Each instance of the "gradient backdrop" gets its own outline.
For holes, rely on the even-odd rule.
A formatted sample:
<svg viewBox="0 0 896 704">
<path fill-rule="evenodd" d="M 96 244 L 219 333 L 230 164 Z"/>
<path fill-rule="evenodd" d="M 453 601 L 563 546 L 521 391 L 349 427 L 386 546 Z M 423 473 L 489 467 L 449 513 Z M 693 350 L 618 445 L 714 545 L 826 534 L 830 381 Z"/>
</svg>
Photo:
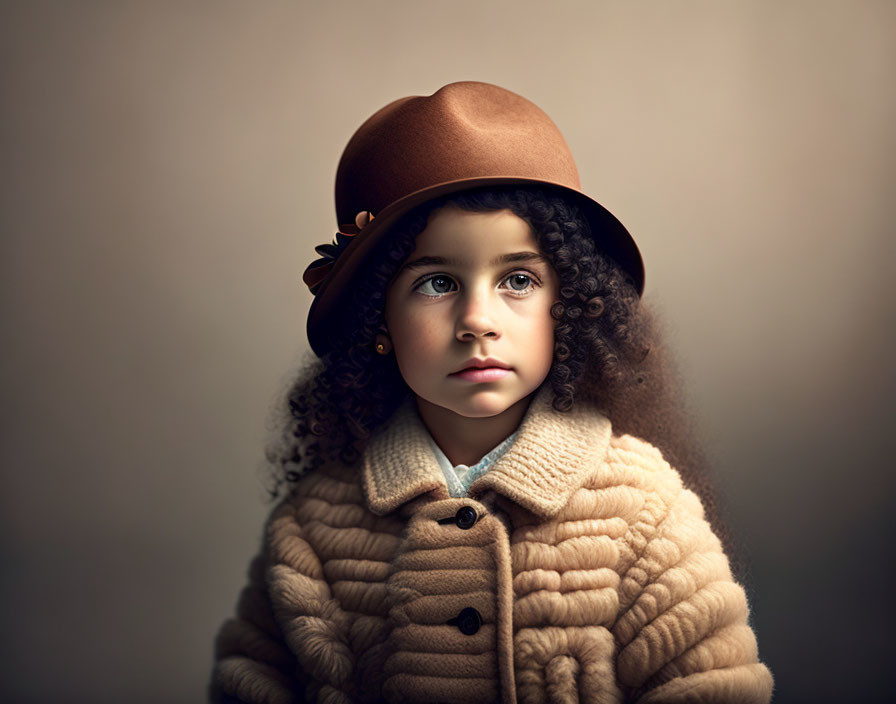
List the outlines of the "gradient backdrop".
<svg viewBox="0 0 896 704">
<path fill-rule="evenodd" d="M 4 2 L 0 19 L 2 94 L 2 479 L 0 526 L 0 700 L 12 702 L 187 702 L 203 700 L 214 632 L 233 608 L 267 511 L 259 476 L 273 405 L 308 350 L 303 328 L 310 297 L 299 279 L 316 245 L 333 237 L 332 185 L 340 150 L 363 118 L 393 99 L 472 79 L 497 83 L 533 99 L 560 125 L 579 163 L 584 188 L 616 213 L 638 240 L 647 264 L 647 297 L 660 308 L 727 496 L 729 521 L 749 550 L 752 571 L 748 585 L 761 655 L 776 675 L 779 702 L 883 701 L 890 667 L 893 504 L 894 194 L 896 179 L 896 4 L 884 1 L 450 2 L 60 2 Z"/>
</svg>

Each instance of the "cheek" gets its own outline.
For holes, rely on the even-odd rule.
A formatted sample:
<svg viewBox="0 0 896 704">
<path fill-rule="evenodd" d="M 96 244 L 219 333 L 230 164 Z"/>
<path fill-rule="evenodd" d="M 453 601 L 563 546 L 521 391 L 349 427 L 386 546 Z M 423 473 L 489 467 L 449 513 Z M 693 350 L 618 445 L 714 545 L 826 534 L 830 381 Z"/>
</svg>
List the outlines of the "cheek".
<svg viewBox="0 0 896 704">
<path fill-rule="evenodd" d="M 525 338 L 529 347 L 533 370 L 537 370 L 538 374 L 547 374 L 553 361 L 556 322 L 550 314 L 550 306 L 553 302 L 552 298 L 546 298 L 537 314 L 530 320 Z"/>
<path fill-rule="evenodd" d="M 438 345 L 438 336 L 435 329 L 436 325 L 430 316 L 406 310 L 394 316 L 388 327 L 397 359 L 413 366 L 419 366 Z"/>
<path fill-rule="evenodd" d="M 432 321 L 423 316 L 415 316 L 406 314 L 397 318 L 389 328 L 393 343 L 393 353 L 401 375 L 405 382 L 415 394 L 426 397 L 430 393 L 432 386 L 444 373 L 444 347 L 434 329 Z"/>
</svg>

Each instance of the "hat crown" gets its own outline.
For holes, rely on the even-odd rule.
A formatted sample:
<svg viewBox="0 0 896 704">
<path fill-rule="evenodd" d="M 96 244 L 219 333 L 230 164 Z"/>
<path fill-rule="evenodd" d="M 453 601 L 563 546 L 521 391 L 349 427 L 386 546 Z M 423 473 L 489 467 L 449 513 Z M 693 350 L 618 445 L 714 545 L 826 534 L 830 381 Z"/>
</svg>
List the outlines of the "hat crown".
<svg viewBox="0 0 896 704">
<path fill-rule="evenodd" d="M 532 102 L 506 89 L 486 83 L 469 81 L 448 84 L 430 96 L 418 96 L 399 99 L 380 109 L 359 127 L 345 148 L 337 170 L 335 193 L 338 223 L 351 222 L 357 212 L 367 210 L 378 213 L 390 204 L 414 192 L 455 181 L 493 177 L 509 177 L 553 183 L 580 191 L 579 176 L 573 157 L 560 131 L 550 118 Z"/>
</svg>

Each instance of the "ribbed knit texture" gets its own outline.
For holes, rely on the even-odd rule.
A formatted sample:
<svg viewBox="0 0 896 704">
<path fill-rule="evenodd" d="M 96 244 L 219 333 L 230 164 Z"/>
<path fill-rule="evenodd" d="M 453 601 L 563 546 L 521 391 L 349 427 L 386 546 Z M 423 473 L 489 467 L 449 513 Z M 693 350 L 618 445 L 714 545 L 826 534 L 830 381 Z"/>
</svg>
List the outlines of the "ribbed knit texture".
<svg viewBox="0 0 896 704">
<path fill-rule="evenodd" d="M 744 591 L 733 579 L 719 542 L 704 519 L 701 503 L 653 446 L 632 437 L 613 437 L 608 420 L 596 411 L 579 408 L 565 415 L 551 409 L 549 394 L 543 389 L 534 400 L 509 451 L 470 487 L 470 497 L 451 498 L 422 424 L 411 407 L 403 407 L 373 440 L 359 467 L 329 466 L 304 478 L 268 520 L 261 555 L 254 562 L 235 617 L 222 626 L 216 644 L 216 663 L 210 691 L 213 701 L 280 702 L 613 702 L 769 702 L 773 677 L 758 658 Z M 478 520 L 465 530 L 453 519 L 461 507 L 473 508 Z M 482 623 L 463 632 L 457 618 L 474 608 Z"/>
</svg>

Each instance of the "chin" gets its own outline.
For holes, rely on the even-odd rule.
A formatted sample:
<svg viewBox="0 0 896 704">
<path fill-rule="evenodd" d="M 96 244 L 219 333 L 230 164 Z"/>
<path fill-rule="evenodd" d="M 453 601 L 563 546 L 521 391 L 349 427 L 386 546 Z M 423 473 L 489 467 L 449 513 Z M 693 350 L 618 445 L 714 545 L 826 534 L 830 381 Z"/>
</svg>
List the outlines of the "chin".
<svg viewBox="0 0 896 704">
<path fill-rule="evenodd" d="M 496 416 L 504 412 L 520 400 L 516 398 L 509 398 L 505 394 L 494 392 L 485 392 L 476 394 L 469 398 L 452 406 L 451 410 L 465 417 L 472 418 L 483 418 Z"/>
</svg>

